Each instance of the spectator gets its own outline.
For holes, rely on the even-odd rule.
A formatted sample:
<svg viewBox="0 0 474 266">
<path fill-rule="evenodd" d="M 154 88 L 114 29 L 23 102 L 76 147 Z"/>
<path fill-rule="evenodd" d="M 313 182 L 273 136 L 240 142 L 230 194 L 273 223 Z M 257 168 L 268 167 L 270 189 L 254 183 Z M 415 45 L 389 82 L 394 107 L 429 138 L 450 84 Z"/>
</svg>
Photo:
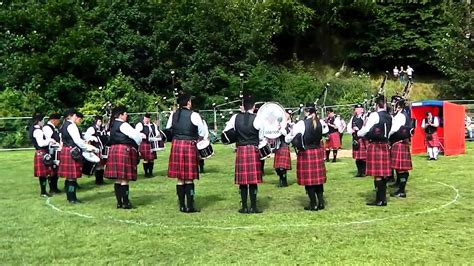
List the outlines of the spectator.
<svg viewBox="0 0 474 266">
<path fill-rule="evenodd" d="M 399 77 L 399 71 L 396 65 L 393 70 L 393 75 L 395 80 L 397 80 Z"/>
<path fill-rule="evenodd" d="M 472 139 L 473 137 L 473 132 L 474 134 L 472 127 L 472 121 L 471 117 L 469 117 L 466 113 L 465 116 L 465 126 L 467 133 L 469 139 Z"/>
<path fill-rule="evenodd" d="M 408 79 L 408 81 L 412 82 L 412 80 L 414 69 L 412 68 L 408 65 L 407 64 L 407 68 L 406 72 Z"/>
<path fill-rule="evenodd" d="M 400 82 L 404 82 L 405 80 L 405 73 L 406 73 L 403 67 L 403 66 L 400 67 L 399 76 Z"/>
</svg>

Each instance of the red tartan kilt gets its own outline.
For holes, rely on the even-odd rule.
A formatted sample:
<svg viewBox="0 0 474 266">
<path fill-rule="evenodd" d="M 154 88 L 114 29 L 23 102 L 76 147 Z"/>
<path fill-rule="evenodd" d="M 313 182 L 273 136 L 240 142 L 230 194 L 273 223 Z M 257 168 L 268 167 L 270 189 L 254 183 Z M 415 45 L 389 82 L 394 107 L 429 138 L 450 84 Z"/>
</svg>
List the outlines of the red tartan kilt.
<svg viewBox="0 0 474 266">
<path fill-rule="evenodd" d="M 340 137 L 339 132 L 336 131 L 328 135 L 328 138 L 326 142 L 325 147 L 327 149 L 339 149 L 341 146 Z"/>
<path fill-rule="evenodd" d="M 392 172 L 390 158 L 390 151 L 388 143 L 369 143 L 367 147 L 366 173 L 366 175 L 370 176 L 381 177 L 391 176 Z"/>
<path fill-rule="evenodd" d="M 413 169 L 412 164 L 412 162 L 410 150 L 410 144 L 406 142 L 397 142 L 392 145 L 391 150 L 391 168 L 396 169 L 394 170 L 405 171 L 411 170 Z"/>
<path fill-rule="evenodd" d="M 110 146 L 106 167 L 104 173 L 104 177 L 111 179 L 118 179 L 135 181 L 137 178 L 137 172 L 138 152 L 135 148 L 130 145 L 124 144 L 115 144 Z"/>
<path fill-rule="evenodd" d="M 43 155 L 47 153 L 47 150 L 41 149 L 42 150 L 37 150 L 35 151 L 34 160 L 34 176 L 37 177 L 45 177 L 49 175 L 50 175 L 51 169 L 44 165 L 43 160 Z"/>
<path fill-rule="evenodd" d="M 280 146 L 280 148 L 276 150 L 274 150 L 275 155 L 274 158 L 273 168 L 278 169 L 276 168 L 288 169 L 286 170 L 291 170 L 291 160 L 290 149 L 288 145 L 282 145 L 284 146 Z"/>
<path fill-rule="evenodd" d="M 243 185 L 252 184 L 257 184 L 263 182 L 262 176 L 260 155 L 256 146 L 250 145 L 244 146 L 237 146 L 236 158 L 235 163 L 235 184 Z"/>
<path fill-rule="evenodd" d="M 304 186 L 309 185 L 318 185 L 326 183 L 326 170 L 324 162 L 324 150 L 321 146 L 321 148 L 311 149 L 297 152 L 297 168 L 296 172 L 297 178 L 297 183 Z"/>
<path fill-rule="evenodd" d="M 139 147 L 140 154 L 140 158 L 145 161 L 152 161 L 156 159 L 157 157 L 156 152 L 152 152 L 151 149 L 151 145 L 147 140 L 143 140 Z"/>
<path fill-rule="evenodd" d="M 68 146 L 63 146 L 62 150 L 61 150 L 59 158 L 60 158 L 60 162 L 58 172 L 58 176 L 66 178 L 73 179 L 80 178 L 82 174 L 82 161 L 77 161 L 73 160 L 72 155 L 71 157 L 70 150 L 73 148 Z"/>
<path fill-rule="evenodd" d="M 357 150 L 353 149 L 352 151 L 352 155 L 353 159 L 360 160 L 366 160 L 367 158 L 367 146 L 368 142 L 366 139 L 360 138 L 358 139 L 359 147 Z"/>
<path fill-rule="evenodd" d="M 199 159 L 198 152 L 196 145 L 196 141 L 192 140 L 183 140 L 173 139 L 171 149 L 169 160 L 168 171 L 168 177 L 172 178 L 176 178 L 186 180 L 190 180 L 199 179 L 198 163 Z"/>
<path fill-rule="evenodd" d="M 440 144 L 440 140 L 438 135 L 436 132 L 432 134 L 432 140 L 429 141 L 425 139 L 426 145 L 426 146 L 431 147 L 438 147 L 442 146 Z"/>
</svg>

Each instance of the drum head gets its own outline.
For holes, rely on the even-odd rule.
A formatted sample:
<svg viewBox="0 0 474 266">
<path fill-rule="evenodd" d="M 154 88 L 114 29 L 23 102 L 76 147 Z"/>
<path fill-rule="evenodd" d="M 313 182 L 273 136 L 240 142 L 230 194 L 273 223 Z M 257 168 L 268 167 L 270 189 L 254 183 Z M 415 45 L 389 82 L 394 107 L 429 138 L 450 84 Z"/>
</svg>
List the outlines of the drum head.
<svg viewBox="0 0 474 266">
<path fill-rule="evenodd" d="M 203 140 L 199 141 L 196 145 L 199 151 L 200 150 L 201 150 L 209 146 L 210 144 L 211 143 L 207 140 Z"/>
<path fill-rule="evenodd" d="M 91 152 L 82 152 L 82 156 L 88 161 L 93 163 L 97 163 L 100 162 L 100 158 L 98 156 Z"/>
<path fill-rule="evenodd" d="M 261 106 L 258 110 L 257 115 L 261 120 L 263 124 L 264 136 L 272 139 L 277 138 L 281 135 L 279 130 L 286 128 L 287 121 L 286 118 L 286 113 L 283 107 L 277 103 L 272 102 L 268 102 Z"/>
</svg>

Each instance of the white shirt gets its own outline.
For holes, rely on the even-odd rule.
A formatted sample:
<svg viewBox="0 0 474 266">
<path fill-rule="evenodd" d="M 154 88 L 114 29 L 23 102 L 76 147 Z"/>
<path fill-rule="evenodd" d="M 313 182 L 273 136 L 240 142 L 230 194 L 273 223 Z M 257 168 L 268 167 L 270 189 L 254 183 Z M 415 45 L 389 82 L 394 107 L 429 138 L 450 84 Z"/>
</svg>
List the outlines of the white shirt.
<svg viewBox="0 0 474 266">
<path fill-rule="evenodd" d="M 344 120 L 340 117 L 336 117 L 335 124 L 338 128 L 339 133 L 343 133 L 346 127 L 346 124 Z"/>
<path fill-rule="evenodd" d="M 208 126 L 206 122 L 206 121 L 203 120 L 203 124 L 205 131 L 205 135 L 203 137 L 204 140 L 209 140 L 209 131 Z"/>
<path fill-rule="evenodd" d="M 49 144 L 51 140 L 51 138 L 45 138 L 44 132 L 42 131 L 40 126 L 35 124 L 33 132 L 33 136 L 35 139 L 39 147 L 47 147 Z"/>
<path fill-rule="evenodd" d="M 67 127 L 67 131 L 76 145 L 83 150 L 86 150 L 87 148 L 85 141 L 81 138 L 79 130 L 77 126 L 73 121 L 69 120 L 66 121 L 69 121 L 71 124 Z"/>
<path fill-rule="evenodd" d="M 198 135 L 202 137 L 204 137 L 207 131 L 203 124 L 203 120 L 199 114 L 195 112 L 192 112 L 191 117 L 191 123 L 196 126 L 198 127 Z M 168 129 L 171 128 L 173 119 L 174 112 L 173 114 L 172 112 L 167 122 L 166 128 Z"/>
<path fill-rule="evenodd" d="M 299 134 L 304 135 L 305 131 L 305 127 L 304 120 L 301 120 L 295 124 L 291 129 L 290 133 L 286 135 L 285 140 L 286 143 L 290 143 L 297 134 Z M 322 133 L 323 135 L 328 133 L 329 132 L 329 128 L 325 121 L 322 119 L 320 119 L 320 122 L 322 126 Z M 312 119 L 312 116 L 310 116 L 305 119 Z"/>
<path fill-rule="evenodd" d="M 408 76 L 411 76 L 413 74 L 414 70 L 414 69 L 410 67 L 408 68 L 407 68 L 406 72 Z"/>
<path fill-rule="evenodd" d="M 43 126 L 43 128 L 42 129 L 46 138 L 52 138 L 53 133 L 54 133 L 52 129 L 48 126 Z M 51 125 L 54 129 L 55 127 L 52 123 L 48 121 L 49 122 L 47 124 Z"/>
<path fill-rule="evenodd" d="M 84 135 L 84 139 L 87 141 L 94 141 L 98 142 L 97 138 L 94 136 L 93 135 L 95 134 L 95 130 L 93 126 L 89 127 L 86 131 Z"/>
<path fill-rule="evenodd" d="M 385 109 L 378 109 L 377 112 L 374 112 L 370 113 L 370 114 L 365 125 L 357 132 L 357 135 L 360 137 L 364 137 L 374 125 L 379 123 L 380 119 L 379 118 L 378 111 L 382 111 Z"/>
<path fill-rule="evenodd" d="M 393 69 L 393 74 L 394 76 L 398 76 L 399 72 L 400 71 L 396 68 Z"/>
<path fill-rule="evenodd" d="M 398 131 L 401 127 L 405 125 L 406 121 L 406 116 L 402 113 L 404 112 L 400 111 L 392 118 L 392 126 L 388 136 L 390 137 L 393 134 Z"/>
<path fill-rule="evenodd" d="M 433 125 L 434 127 L 438 127 L 439 125 L 439 120 L 437 116 L 434 116 L 433 119 Z M 422 125 L 421 126 L 423 129 L 427 127 L 428 125 L 426 123 L 426 119 L 425 117 L 422 121 Z"/>
<path fill-rule="evenodd" d="M 253 127 L 257 130 L 259 130 L 259 139 L 260 141 L 264 139 L 264 137 L 263 122 L 259 116 L 256 116 L 253 123 Z M 227 131 L 231 129 L 235 129 L 235 122 L 237 114 L 234 114 L 226 124 L 226 126 L 223 131 Z M 246 111 L 249 113 L 253 113 L 253 111 L 251 110 Z"/>
<path fill-rule="evenodd" d="M 141 133 L 134 128 L 128 123 L 120 119 L 114 119 L 117 121 L 123 122 L 119 128 L 120 132 L 121 132 L 130 138 L 134 140 L 137 144 L 138 145 L 140 145 L 142 141 Z"/>
<path fill-rule="evenodd" d="M 152 133 L 152 129 L 151 127 L 152 123 L 146 124 L 145 124 L 142 122 L 135 124 L 135 130 L 139 131 L 137 132 L 142 132 L 143 130 L 143 125 L 147 126 L 150 133 L 151 131 Z M 153 133 L 154 136 L 156 137 L 160 136 L 157 129 L 158 129 L 157 125 L 155 125 L 155 129 Z M 141 137 L 145 139 L 146 137 L 144 138 L 143 136 Z"/>
</svg>

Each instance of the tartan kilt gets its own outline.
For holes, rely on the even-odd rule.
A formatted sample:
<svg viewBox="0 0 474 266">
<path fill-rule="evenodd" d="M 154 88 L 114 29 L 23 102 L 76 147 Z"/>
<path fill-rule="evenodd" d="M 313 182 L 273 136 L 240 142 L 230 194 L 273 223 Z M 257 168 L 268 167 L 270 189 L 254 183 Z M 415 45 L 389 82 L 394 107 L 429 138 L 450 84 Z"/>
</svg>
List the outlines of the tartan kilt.
<svg viewBox="0 0 474 266">
<path fill-rule="evenodd" d="M 137 178 L 137 173 L 138 153 L 136 149 L 130 145 L 124 144 L 115 144 L 110 146 L 107 162 L 104 173 L 104 177 L 111 179 L 118 179 L 135 181 Z"/>
<path fill-rule="evenodd" d="M 353 147 L 352 154 L 353 159 L 360 160 L 366 160 L 367 158 L 367 148 L 368 142 L 367 140 L 363 138 L 360 138 L 358 139 L 359 147 L 356 151 Z"/>
<path fill-rule="evenodd" d="M 392 168 L 399 171 L 406 171 L 411 170 L 413 169 L 412 164 L 412 162 L 410 150 L 410 144 L 406 141 L 401 141 L 393 144 L 391 148 L 391 168 Z"/>
<path fill-rule="evenodd" d="M 49 175 L 51 171 L 51 169 L 45 165 L 44 165 L 43 161 L 43 157 L 47 152 L 47 150 L 45 149 L 35 150 L 34 161 L 34 176 L 37 177 L 45 177 Z"/>
<path fill-rule="evenodd" d="M 442 146 L 440 144 L 440 140 L 438 135 L 436 131 L 435 133 L 432 134 L 432 140 L 429 141 L 425 139 L 426 145 L 428 147 L 438 147 Z"/>
<path fill-rule="evenodd" d="M 291 160 L 290 149 L 288 145 L 281 145 L 279 149 L 274 150 L 275 155 L 274 158 L 273 168 L 277 169 L 278 168 L 286 169 L 287 170 L 291 170 Z"/>
<path fill-rule="evenodd" d="M 72 147 L 67 146 L 63 146 L 63 147 L 60 153 L 60 162 L 58 172 L 58 176 L 71 179 L 76 179 L 81 177 L 82 173 L 82 160 L 80 161 L 74 161 L 70 153 Z"/>
<path fill-rule="evenodd" d="M 248 145 L 244 146 L 237 146 L 236 158 L 235 163 L 235 184 L 241 185 L 254 184 L 262 183 L 263 182 L 260 156 L 257 147 L 252 145 Z"/>
<path fill-rule="evenodd" d="M 390 162 L 390 151 L 388 143 L 383 143 L 375 142 L 373 143 L 369 143 L 367 147 L 366 173 L 367 176 L 382 177 L 391 176 L 392 172 Z"/>
<path fill-rule="evenodd" d="M 310 185 L 318 185 L 326 183 L 326 170 L 324 162 L 324 148 L 320 147 L 320 148 L 305 150 L 297 152 L 297 170 L 296 168 L 297 182 L 298 184 L 303 186 Z"/>
<path fill-rule="evenodd" d="M 326 149 L 336 150 L 340 148 L 341 146 L 341 144 L 339 132 L 336 131 L 328 135 L 328 138 L 326 142 Z"/>
<path fill-rule="evenodd" d="M 151 150 L 151 145 L 149 141 L 145 140 L 143 140 L 139 147 L 140 157 L 142 160 L 147 161 L 152 161 L 158 158 L 156 152 L 152 151 Z"/>
<path fill-rule="evenodd" d="M 195 140 L 185 140 L 173 139 L 170 153 L 168 169 L 168 177 L 172 178 L 176 178 L 184 180 L 190 180 L 199 179 L 198 163 L 199 159 L 198 152 Z"/>
</svg>

